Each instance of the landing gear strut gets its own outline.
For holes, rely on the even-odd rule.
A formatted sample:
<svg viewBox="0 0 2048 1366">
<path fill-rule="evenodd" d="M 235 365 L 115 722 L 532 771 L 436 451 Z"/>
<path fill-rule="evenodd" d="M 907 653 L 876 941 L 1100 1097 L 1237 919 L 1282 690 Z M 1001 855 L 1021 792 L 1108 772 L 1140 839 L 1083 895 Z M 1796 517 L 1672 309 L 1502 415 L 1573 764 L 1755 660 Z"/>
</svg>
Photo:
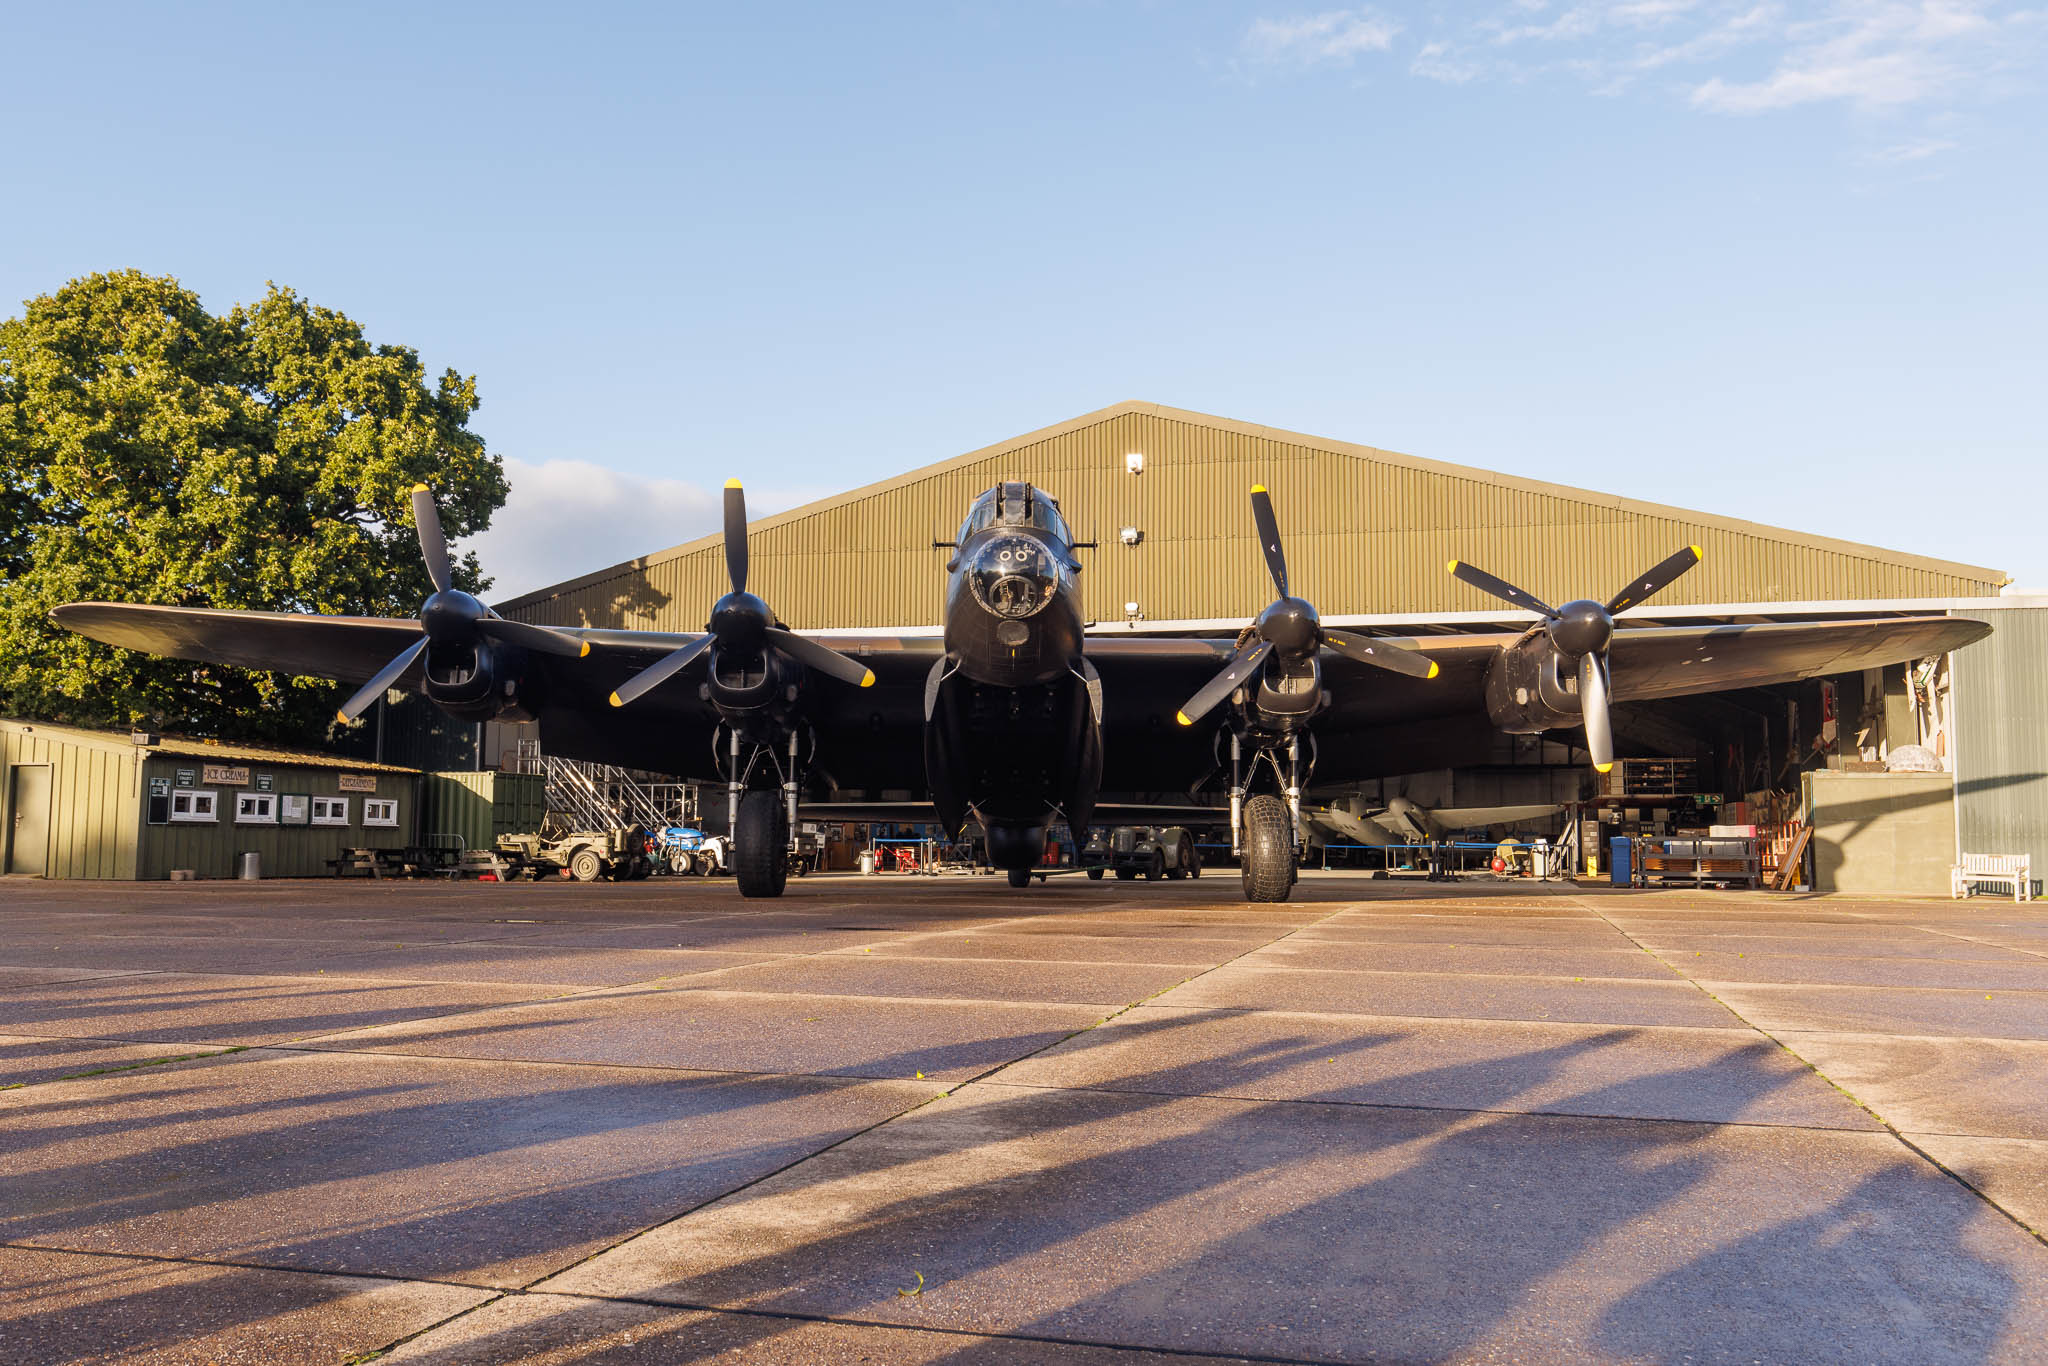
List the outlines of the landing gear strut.
<svg viewBox="0 0 2048 1366">
<path fill-rule="evenodd" d="M 1247 796 L 1250 776 L 1246 771 L 1241 734 L 1234 732 L 1230 735 L 1232 840 L 1240 859 L 1244 897 L 1249 902 L 1285 902 L 1298 878 L 1297 859 L 1300 795 L 1306 779 L 1299 738 L 1289 736 L 1281 754 L 1274 745 L 1261 745 L 1251 760 L 1254 771 L 1261 760 L 1271 765 L 1282 794 L 1262 793 Z"/>
<path fill-rule="evenodd" d="M 741 895 L 747 898 L 773 898 L 783 895 L 791 862 L 791 847 L 802 769 L 801 736 L 793 731 L 787 738 L 786 758 L 774 745 L 746 742 L 737 727 L 730 732 L 727 777 L 729 826 L 732 833 L 732 862 Z M 750 786 L 750 777 L 764 760 L 776 770 L 782 781 L 776 788 Z"/>
</svg>

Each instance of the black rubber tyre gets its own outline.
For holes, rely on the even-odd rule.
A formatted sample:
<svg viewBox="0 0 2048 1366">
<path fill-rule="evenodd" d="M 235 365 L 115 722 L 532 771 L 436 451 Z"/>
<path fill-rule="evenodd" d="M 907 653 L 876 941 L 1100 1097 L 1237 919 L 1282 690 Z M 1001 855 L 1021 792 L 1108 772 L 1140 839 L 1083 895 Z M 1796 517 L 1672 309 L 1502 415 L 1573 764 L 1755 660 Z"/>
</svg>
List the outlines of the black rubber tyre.
<svg viewBox="0 0 2048 1366">
<path fill-rule="evenodd" d="M 644 880 L 652 875 L 652 863 L 644 857 L 635 861 L 630 877 L 634 881 Z"/>
<path fill-rule="evenodd" d="M 1277 796 L 1262 794 L 1249 799 L 1243 812 L 1244 830 L 1242 857 L 1242 878 L 1244 897 L 1249 902 L 1283 902 L 1288 900 L 1295 881 L 1295 850 L 1291 820 L 1286 806 Z"/>
<path fill-rule="evenodd" d="M 1133 880 L 1138 876 L 1137 869 L 1125 866 L 1115 868 L 1115 876 L 1117 880 L 1126 881 Z"/>
<path fill-rule="evenodd" d="M 572 857 L 569 864 L 569 871 L 576 880 L 582 882 L 591 882 L 601 879 L 606 871 L 603 859 L 594 849 L 586 847 L 577 851 Z"/>
<path fill-rule="evenodd" d="M 747 898 L 770 898 L 782 896 L 788 876 L 788 821 L 780 792 L 758 791 L 745 794 L 740 804 L 739 819 L 730 855 L 741 895 Z"/>
<path fill-rule="evenodd" d="M 1146 873 L 1147 880 L 1162 880 L 1166 875 L 1165 857 L 1163 851 L 1155 846 L 1151 853 Z"/>
<path fill-rule="evenodd" d="M 1008 885 L 1015 890 L 1029 887 L 1033 874 L 1029 868 L 1012 868 L 1007 870 Z"/>
<path fill-rule="evenodd" d="M 1086 870 L 1086 875 L 1089 879 L 1098 881 L 1102 879 L 1104 871 L 1101 867 L 1093 867 Z"/>
<path fill-rule="evenodd" d="M 1201 855 L 1193 840 L 1189 836 L 1186 846 L 1187 859 L 1186 864 L 1188 878 L 1200 878 L 1202 869 Z"/>
</svg>

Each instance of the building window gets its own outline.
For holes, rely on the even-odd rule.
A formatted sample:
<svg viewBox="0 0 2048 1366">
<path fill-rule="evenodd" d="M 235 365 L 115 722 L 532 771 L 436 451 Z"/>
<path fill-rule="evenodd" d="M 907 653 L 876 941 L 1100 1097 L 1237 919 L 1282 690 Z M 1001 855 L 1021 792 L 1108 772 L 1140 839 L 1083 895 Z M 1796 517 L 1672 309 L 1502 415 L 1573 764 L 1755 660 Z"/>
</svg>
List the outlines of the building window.
<svg viewBox="0 0 2048 1366">
<path fill-rule="evenodd" d="M 169 820 L 173 822 L 217 822 L 217 795 L 215 791 L 199 789 L 181 789 L 173 793 Z"/>
<path fill-rule="evenodd" d="M 235 820 L 237 824 L 277 824 L 275 793 L 244 792 L 237 795 Z"/>
<path fill-rule="evenodd" d="M 363 803 L 363 824 L 367 827 L 396 827 L 398 823 L 398 802 L 394 799 L 366 798 Z"/>
<path fill-rule="evenodd" d="M 350 824 L 350 798 L 316 796 L 311 799 L 311 821 L 312 825 L 337 826 L 346 826 Z"/>
</svg>

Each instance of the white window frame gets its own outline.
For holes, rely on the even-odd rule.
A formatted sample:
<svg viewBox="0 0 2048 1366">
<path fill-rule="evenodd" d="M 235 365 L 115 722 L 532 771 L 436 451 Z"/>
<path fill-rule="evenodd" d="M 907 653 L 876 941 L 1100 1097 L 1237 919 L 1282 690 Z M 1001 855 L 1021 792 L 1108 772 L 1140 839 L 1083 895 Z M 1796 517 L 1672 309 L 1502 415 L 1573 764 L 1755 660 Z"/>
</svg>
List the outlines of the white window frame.
<svg viewBox="0 0 2048 1366">
<path fill-rule="evenodd" d="M 366 797 L 363 802 L 362 824 L 366 827 L 377 827 L 396 828 L 399 824 L 397 799 Z"/>
<path fill-rule="evenodd" d="M 181 788 L 172 791 L 169 819 L 171 823 L 218 823 L 218 793 L 213 789 Z M 181 800 L 187 800 L 188 808 L 183 814 L 178 809 Z"/>
<path fill-rule="evenodd" d="M 235 807 L 235 823 L 239 825 L 277 825 L 277 794 L 251 790 L 237 792 Z"/>
<path fill-rule="evenodd" d="M 311 798 L 311 813 L 310 822 L 312 826 L 345 827 L 351 825 L 350 811 L 351 799 L 346 796 L 316 795 Z"/>
</svg>

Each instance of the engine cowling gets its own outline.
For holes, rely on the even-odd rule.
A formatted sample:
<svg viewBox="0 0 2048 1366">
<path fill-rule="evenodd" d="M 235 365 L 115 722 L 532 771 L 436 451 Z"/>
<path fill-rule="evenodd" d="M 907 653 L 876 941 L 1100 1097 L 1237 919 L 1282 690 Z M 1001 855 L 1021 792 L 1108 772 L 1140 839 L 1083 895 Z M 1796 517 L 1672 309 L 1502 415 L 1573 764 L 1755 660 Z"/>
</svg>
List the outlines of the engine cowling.
<svg viewBox="0 0 2048 1366">
<path fill-rule="evenodd" d="M 472 643 L 431 643 L 422 659 L 424 693 L 431 702 L 450 716 L 469 721 L 493 720 L 526 721 L 533 719 L 521 695 L 529 660 L 525 650 L 480 639 Z"/>
<path fill-rule="evenodd" d="M 1575 663 L 1567 660 L 1545 634 L 1536 631 L 1500 653 L 1488 670 L 1484 689 L 1489 716 L 1497 727 L 1509 733 L 1532 734 L 1554 729 L 1576 727 L 1582 723 Z"/>
</svg>

